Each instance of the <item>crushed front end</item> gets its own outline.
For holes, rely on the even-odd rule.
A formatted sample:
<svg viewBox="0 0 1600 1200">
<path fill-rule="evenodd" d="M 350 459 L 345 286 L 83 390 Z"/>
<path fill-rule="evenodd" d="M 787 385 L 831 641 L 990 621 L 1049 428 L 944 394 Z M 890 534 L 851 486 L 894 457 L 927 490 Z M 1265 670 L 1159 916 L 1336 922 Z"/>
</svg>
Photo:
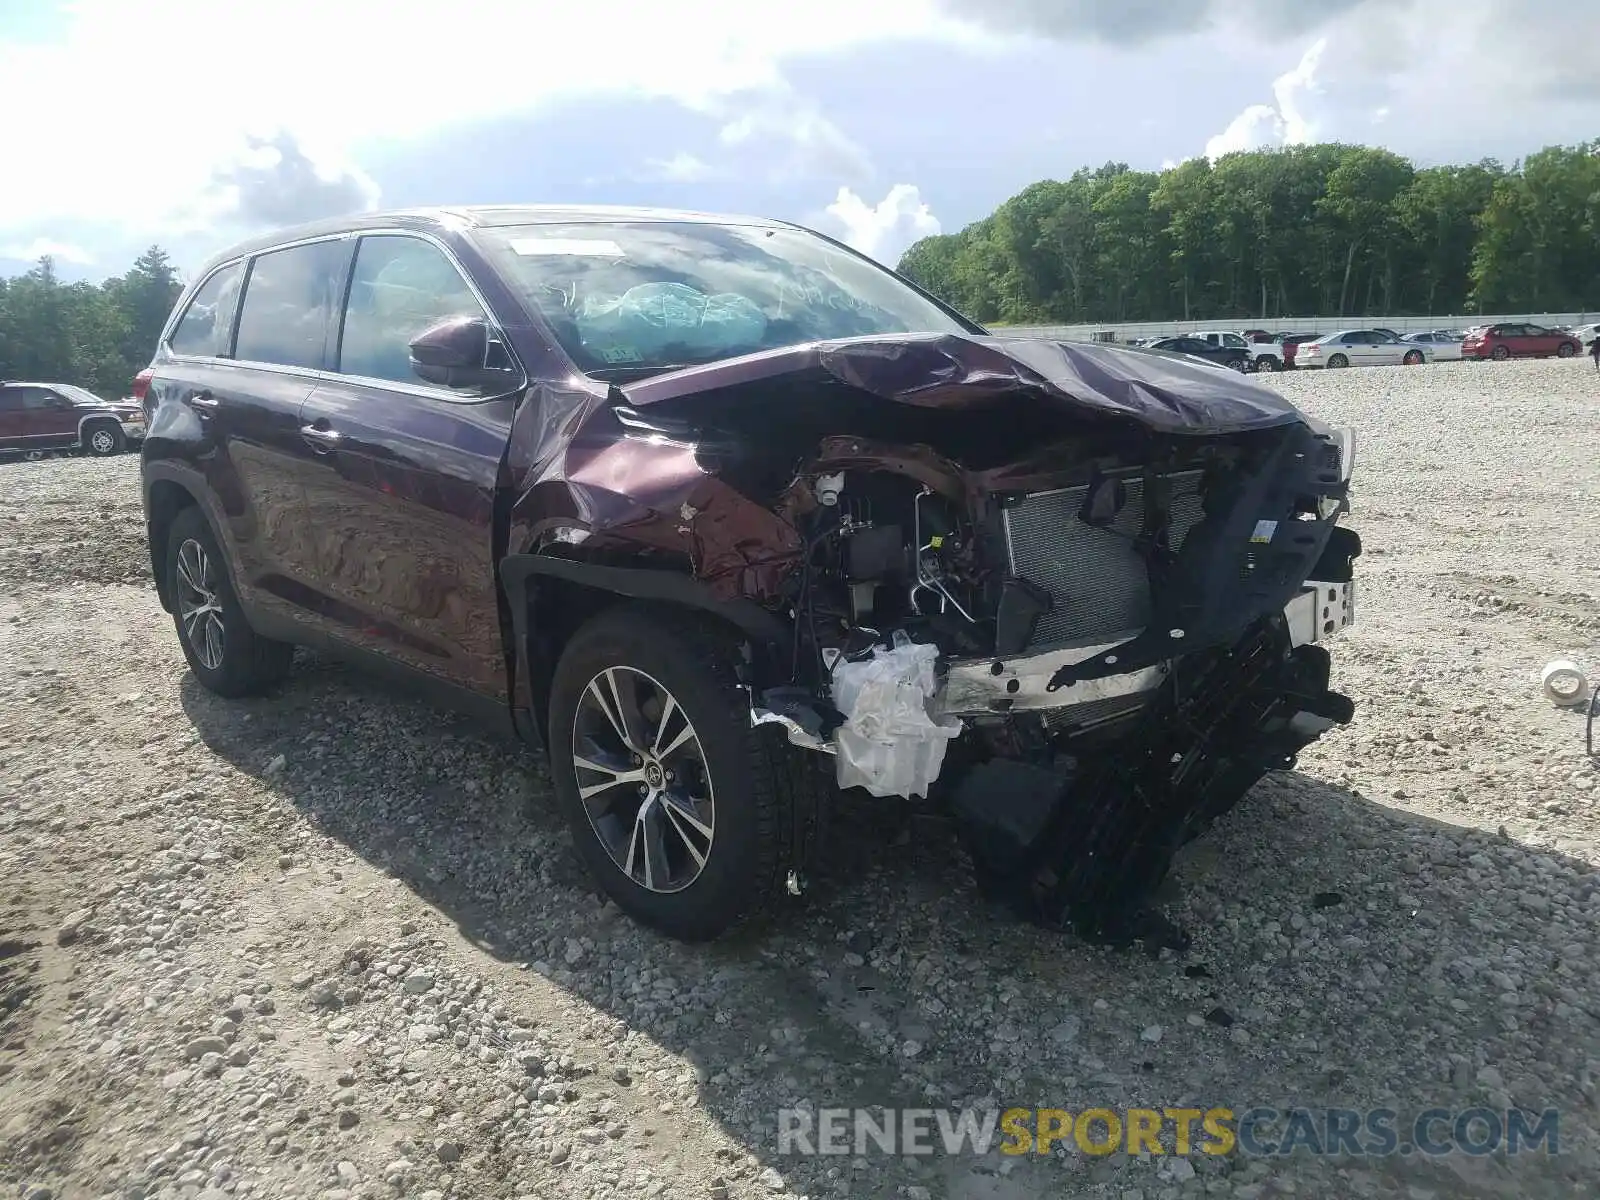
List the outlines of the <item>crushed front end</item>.
<svg viewBox="0 0 1600 1200">
<path fill-rule="evenodd" d="M 1330 726 L 1350 721 L 1351 702 L 1329 689 L 1328 639 L 1352 621 L 1356 534 L 1337 524 L 1346 507 L 1354 438 L 1299 421 L 1274 428 L 1208 437 L 1141 439 L 1145 460 L 1091 454 L 1042 487 L 992 487 L 1001 476 L 961 474 L 965 502 L 907 475 L 893 452 L 832 445 L 828 470 L 802 481 L 816 507 L 792 515 L 809 546 L 793 600 L 802 657 L 816 650 L 832 673 L 896 636 L 940 648 L 932 721 L 963 727 L 928 795 L 955 815 L 984 888 L 1033 920 L 1069 923 L 1090 936 L 1114 939 L 1145 934 L 1143 902 L 1162 880 L 1176 850 L 1232 805 L 1267 771 L 1292 767 L 1300 750 Z M 827 735 L 828 671 L 818 668 L 818 732 Z"/>
<path fill-rule="evenodd" d="M 595 531 L 588 550 L 613 552 L 648 527 L 656 556 L 675 537 L 698 580 L 730 603 L 757 605 L 780 621 L 782 636 L 752 637 L 744 666 L 753 723 L 781 725 L 794 745 L 833 756 L 840 780 L 939 806 L 953 816 L 984 888 L 1029 918 L 1110 940 L 1149 935 L 1143 910 L 1178 850 L 1271 770 L 1291 768 L 1304 745 L 1353 715 L 1350 701 L 1330 689 L 1326 641 L 1352 621 L 1358 537 L 1346 527 L 1354 435 L 1314 423 L 1272 390 L 1232 373 L 1123 349 L 1010 339 L 913 336 L 822 344 L 631 384 L 616 409 L 628 436 L 677 455 L 671 486 L 640 507 L 655 522 Z M 873 688 L 839 687 L 852 670 L 882 660 Z M 897 770 L 896 753 L 923 755 L 916 770 Z M 727 507 L 734 494 L 751 502 L 749 514 Z"/>
</svg>

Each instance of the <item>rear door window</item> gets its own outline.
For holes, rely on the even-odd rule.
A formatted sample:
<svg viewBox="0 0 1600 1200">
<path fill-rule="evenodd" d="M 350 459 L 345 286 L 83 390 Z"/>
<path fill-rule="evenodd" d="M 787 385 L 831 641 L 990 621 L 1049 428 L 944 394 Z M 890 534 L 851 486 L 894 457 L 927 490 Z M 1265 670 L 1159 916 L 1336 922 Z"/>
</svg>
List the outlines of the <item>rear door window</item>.
<svg viewBox="0 0 1600 1200">
<path fill-rule="evenodd" d="M 410 341 L 436 324 L 455 317 L 489 317 L 455 265 L 445 253 L 427 240 L 403 235 L 373 235 L 360 238 L 345 311 L 337 367 L 340 373 L 420 385 L 425 383 L 410 368 Z"/>
<path fill-rule="evenodd" d="M 223 357 L 229 354 L 243 263 L 233 263 L 219 269 L 211 275 L 197 291 L 174 330 L 167 344 L 174 353 L 185 355 Z"/>
<path fill-rule="evenodd" d="M 245 286 L 245 295 L 239 318 L 235 354 L 238 360 L 321 370 L 326 362 L 329 336 L 343 291 L 350 243 L 345 239 L 315 242 L 261 254 L 254 259 Z"/>
</svg>

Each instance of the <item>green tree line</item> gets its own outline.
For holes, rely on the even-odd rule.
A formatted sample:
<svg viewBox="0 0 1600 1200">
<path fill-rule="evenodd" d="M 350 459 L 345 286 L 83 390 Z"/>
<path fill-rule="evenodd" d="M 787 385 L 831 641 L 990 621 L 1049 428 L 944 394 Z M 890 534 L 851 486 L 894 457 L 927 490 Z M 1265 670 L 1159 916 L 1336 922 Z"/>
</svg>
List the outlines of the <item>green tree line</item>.
<svg viewBox="0 0 1600 1200">
<path fill-rule="evenodd" d="M 1472 313 L 1593 311 L 1600 308 L 1600 144 L 1599 140 L 1573 146 L 1549 146 L 1508 169 L 1495 161 L 1422 168 L 1387 150 L 1346 144 L 1303 145 L 1194 159 L 1160 172 L 1135 171 L 1120 162 L 1033 184 L 960 232 L 919 240 L 900 259 L 900 271 L 980 321 L 1016 324 Z"/>
<path fill-rule="evenodd" d="M 183 287 L 175 269 L 163 249 L 152 245 L 123 276 L 110 278 L 98 285 L 86 282 L 64 283 L 57 274 L 54 262 L 47 256 L 23 276 L 0 279 L 0 378 L 78 384 L 110 400 L 128 394 L 134 375 L 148 365 L 163 325 Z"/>
</svg>

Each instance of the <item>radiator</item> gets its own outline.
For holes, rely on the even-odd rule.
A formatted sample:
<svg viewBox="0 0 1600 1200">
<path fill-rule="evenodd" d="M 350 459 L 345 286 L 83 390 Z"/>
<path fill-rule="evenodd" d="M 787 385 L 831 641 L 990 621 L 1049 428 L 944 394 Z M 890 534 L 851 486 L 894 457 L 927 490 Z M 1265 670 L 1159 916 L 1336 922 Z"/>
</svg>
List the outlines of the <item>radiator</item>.
<svg viewBox="0 0 1600 1200">
<path fill-rule="evenodd" d="M 1005 535 L 1012 572 L 1050 591 L 1053 610 L 1039 619 L 1029 651 L 1039 651 L 1085 639 L 1126 634 L 1143 628 L 1151 618 L 1147 571 L 1133 544 L 1145 517 L 1142 473 L 1136 470 L 1122 473 L 1127 503 L 1108 527 L 1094 528 L 1078 520 L 1087 485 L 1030 495 L 1003 511 Z M 1202 516 L 1200 492 L 1201 471 L 1172 474 L 1168 543 L 1175 551 Z"/>
</svg>

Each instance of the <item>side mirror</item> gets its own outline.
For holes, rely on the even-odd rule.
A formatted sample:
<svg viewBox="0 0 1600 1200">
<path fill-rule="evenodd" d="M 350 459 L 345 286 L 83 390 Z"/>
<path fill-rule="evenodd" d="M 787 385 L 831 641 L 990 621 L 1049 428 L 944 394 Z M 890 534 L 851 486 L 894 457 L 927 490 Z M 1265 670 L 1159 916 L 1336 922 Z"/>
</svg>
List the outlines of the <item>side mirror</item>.
<svg viewBox="0 0 1600 1200">
<path fill-rule="evenodd" d="M 507 362 L 496 363 L 496 358 L 504 360 L 504 350 L 491 340 L 489 328 L 483 317 L 462 316 L 448 319 L 424 331 L 409 343 L 411 365 L 415 374 L 428 382 L 451 388 L 487 390 L 510 383 L 512 373 Z"/>
</svg>

